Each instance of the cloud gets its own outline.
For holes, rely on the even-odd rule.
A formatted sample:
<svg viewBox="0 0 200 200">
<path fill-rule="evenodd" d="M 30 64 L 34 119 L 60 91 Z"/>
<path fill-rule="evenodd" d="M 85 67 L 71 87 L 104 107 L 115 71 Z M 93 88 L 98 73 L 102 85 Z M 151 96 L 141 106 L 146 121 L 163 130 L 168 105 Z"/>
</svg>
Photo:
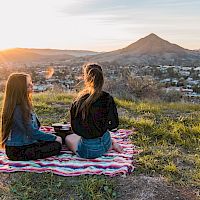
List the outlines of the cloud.
<svg viewBox="0 0 200 200">
<path fill-rule="evenodd" d="M 170 0 L 166 1 L 154 0 L 143 0 L 139 1 L 133 0 L 123 0 L 125 1 L 117 0 L 75 0 L 70 4 L 59 10 L 67 17 L 81 17 L 82 19 L 86 18 L 92 21 L 97 23 L 101 23 L 107 25 L 114 25 L 122 23 L 126 24 L 143 23 L 153 23 L 151 22 L 157 23 L 162 21 L 163 24 L 167 23 L 171 23 L 182 20 L 185 18 L 193 20 L 199 19 L 199 11 L 200 1 L 196 0 L 186 1 L 188 0 Z"/>
<path fill-rule="evenodd" d="M 1 33 L 2 37 L 1 44 L 4 44 L 4 38 L 9 38 L 3 46 L 8 46 L 7 43 L 11 46 L 48 46 L 46 47 L 54 46 L 64 48 L 76 48 L 99 49 L 114 49 L 119 45 L 120 47 L 153 32 L 164 38 L 177 37 L 178 39 L 183 37 L 196 41 L 198 46 L 197 34 L 200 35 L 200 25 L 199 27 L 200 15 L 199 11 L 200 5 L 199 0 L 146 0 L 87 0 L 41 0 L 20 0 L 20 3 L 10 0 L 0 0 L 0 20 L 2 28 Z"/>
</svg>

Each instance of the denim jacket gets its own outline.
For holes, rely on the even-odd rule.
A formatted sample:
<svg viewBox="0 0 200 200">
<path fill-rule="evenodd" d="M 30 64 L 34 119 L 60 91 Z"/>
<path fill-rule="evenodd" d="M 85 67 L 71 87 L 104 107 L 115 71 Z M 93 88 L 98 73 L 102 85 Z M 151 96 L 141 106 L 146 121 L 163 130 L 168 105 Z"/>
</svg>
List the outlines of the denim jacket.
<svg viewBox="0 0 200 200">
<path fill-rule="evenodd" d="M 7 138 L 6 145 L 9 146 L 20 146 L 32 144 L 38 141 L 38 140 L 49 141 L 55 141 L 56 137 L 55 135 L 42 132 L 43 131 L 39 131 L 39 128 L 40 124 L 35 113 L 33 113 L 31 114 L 31 118 L 29 122 L 25 124 L 24 120 L 23 119 L 22 112 L 19 104 L 15 108 L 13 115 L 13 121 L 8 139 Z"/>
</svg>

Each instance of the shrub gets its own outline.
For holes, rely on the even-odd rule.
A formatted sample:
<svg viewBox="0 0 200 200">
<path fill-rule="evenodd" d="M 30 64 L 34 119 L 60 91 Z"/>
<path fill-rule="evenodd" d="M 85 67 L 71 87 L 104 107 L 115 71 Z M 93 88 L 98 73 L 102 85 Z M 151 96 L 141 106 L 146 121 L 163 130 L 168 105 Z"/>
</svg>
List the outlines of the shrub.
<svg viewBox="0 0 200 200">
<path fill-rule="evenodd" d="M 182 96 L 181 92 L 179 91 L 174 91 L 176 90 L 168 91 L 168 92 L 161 90 L 159 95 L 161 100 L 168 102 L 176 102 L 181 100 Z"/>
</svg>

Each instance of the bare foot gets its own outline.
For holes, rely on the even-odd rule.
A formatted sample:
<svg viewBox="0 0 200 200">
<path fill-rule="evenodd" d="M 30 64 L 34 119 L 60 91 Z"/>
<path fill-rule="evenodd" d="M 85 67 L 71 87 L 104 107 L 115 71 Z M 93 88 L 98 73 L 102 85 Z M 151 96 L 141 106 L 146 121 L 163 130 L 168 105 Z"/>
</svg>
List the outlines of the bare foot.
<svg viewBox="0 0 200 200">
<path fill-rule="evenodd" d="M 114 141 L 113 140 L 112 147 L 113 149 L 118 152 L 121 153 L 123 152 L 123 148 L 120 146 L 122 145 L 120 145 Z"/>
</svg>

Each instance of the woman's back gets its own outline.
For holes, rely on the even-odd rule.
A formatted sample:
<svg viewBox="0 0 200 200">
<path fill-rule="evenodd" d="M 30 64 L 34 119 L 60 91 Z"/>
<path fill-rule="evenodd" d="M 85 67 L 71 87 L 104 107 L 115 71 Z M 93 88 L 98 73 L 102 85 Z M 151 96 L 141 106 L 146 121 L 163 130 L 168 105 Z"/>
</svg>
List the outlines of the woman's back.
<svg viewBox="0 0 200 200">
<path fill-rule="evenodd" d="M 87 117 L 84 121 L 82 118 L 82 115 L 80 111 L 75 117 L 76 107 L 76 102 L 73 103 L 70 111 L 71 113 L 71 123 L 73 131 L 78 135 L 79 135 L 85 138 L 94 138 L 101 137 L 108 129 L 112 129 L 117 127 L 119 122 L 118 121 L 118 116 L 116 107 L 114 101 L 112 97 L 109 93 L 102 91 L 101 95 L 99 97 L 96 101 L 91 104 Z M 88 98 L 89 94 L 87 94 L 79 101 L 84 101 Z"/>
<path fill-rule="evenodd" d="M 74 103 L 73 103 L 70 111 L 71 117 L 71 124 L 74 134 L 70 135 L 66 137 L 66 143 L 71 150 L 79 156 L 85 158 L 95 158 L 99 157 L 113 147 L 115 149 L 121 153 L 121 147 L 114 142 L 111 137 L 109 130 L 117 127 L 119 123 L 118 117 L 117 110 L 116 106 L 112 97 L 109 93 L 102 91 L 104 80 L 103 72 L 101 66 L 94 64 L 89 64 L 83 67 L 84 86 L 83 90 L 79 92 Z"/>
</svg>

